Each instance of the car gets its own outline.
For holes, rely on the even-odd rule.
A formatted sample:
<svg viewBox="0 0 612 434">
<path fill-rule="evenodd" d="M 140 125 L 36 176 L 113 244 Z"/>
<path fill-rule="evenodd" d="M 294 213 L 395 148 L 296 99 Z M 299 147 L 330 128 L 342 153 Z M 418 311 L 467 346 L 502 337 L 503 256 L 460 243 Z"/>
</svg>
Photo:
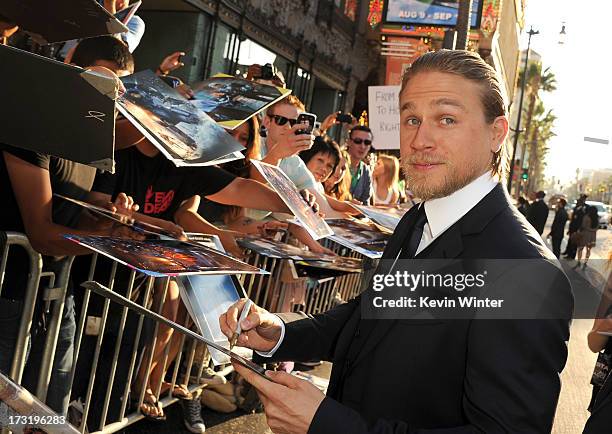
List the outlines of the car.
<svg viewBox="0 0 612 434">
<path fill-rule="evenodd" d="M 608 212 L 607 205 L 601 202 L 595 201 L 586 201 L 587 206 L 591 206 L 596 207 L 599 218 L 599 228 L 603 229 L 607 229 L 610 222 L 610 213 Z"/>
</svg>

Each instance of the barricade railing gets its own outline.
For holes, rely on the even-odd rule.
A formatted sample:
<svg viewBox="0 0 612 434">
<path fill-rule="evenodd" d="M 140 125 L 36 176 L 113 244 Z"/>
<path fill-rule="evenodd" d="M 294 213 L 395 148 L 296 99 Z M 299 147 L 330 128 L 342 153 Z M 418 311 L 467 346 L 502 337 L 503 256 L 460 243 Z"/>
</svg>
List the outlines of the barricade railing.
<svg viewBox="0 0 612 434">
<path fill-rule="evenodd" d="M 172 279 L 146 276 L 106 258 L 93 254 L 90 262 L 83 267 L 88 272 L 74 282 L 79 301 L 75 306 L 76 322 L 73 365 L 68 379 L 72 392 L 71 400 L 77 399 L 82 402 L 82 414 L 76 428 L 81 432 L 114 433 L 145 417 L 140 411 L 154 364 L 160 365 L 163 373 L 173 364 L 173 369 L 150 385 L 155 399 L 165 407 L 178 400 L 171 394 L 176 384 L 184 384 L 193 392 L 205 386 L 203 372 L 209 365 L 210 357 L 205 350 L 201 352 L 202 344 L 184 336 L 172 334 L 178 343 L 169 342 L 160 353 L 154 354 L 158 336 L 165 337 L 167 327 L 130 312 L 127 307 L 113 307 L 109 299 L 95 299 L 102 303 L 92 303 L 92 291 L 78 287 L 82 280 L 96 281 L 149 309 L 161 314 Z M 273 258 L 247 251 L 245 261 L 270 273 L 243 275 L 238 277 L 249 298 L 259 305 L 273 312 L 283 306 L 313 314 L 328 310 L 338 302 L 347 301 L 359 293 L 363 272 L 319 279 L 297 276 L 293 260 Z M 49 383 L 73 258 L 65 261 L 55 273 L 42 273 L 42 258 L 31 247 L 23 234 L 9 234 L 3 248 L 1 271 L 6 267 L 7 247 L 16 244 L 24 246 L 30 255 L 31 269 L 36 270 L 29 274 L 25 305 L 19 334 L 20 340 L 10 375 L 18 381 L 22 372 L 28 334 L 39 289 L 41 277 L 49 277 L 49 284 L 44 289 L 45 306 L 50 310 L 45 349 L 41 362 L 41 373 L 35 394 L 44 401 Z M 362 259 L 366 272 L 374 266 L 374 262 L 334 242 L 328 241 L 324 244 L 339 255 Z M 288 289 L 303 283 L 305 287 L 303 305 L 284 302 Z M 188 328 L 193 325 L 187 314 L 184 318 L 175 317 L 176 322 Z M 228 374 L 232 369 L 231 365 L 221 368 L 221 374 Z M 172 361 L 171 344 L 178 348 Z M 170 388 L 166 392 L 162 386 L 167 378 Z"/>
</svg>

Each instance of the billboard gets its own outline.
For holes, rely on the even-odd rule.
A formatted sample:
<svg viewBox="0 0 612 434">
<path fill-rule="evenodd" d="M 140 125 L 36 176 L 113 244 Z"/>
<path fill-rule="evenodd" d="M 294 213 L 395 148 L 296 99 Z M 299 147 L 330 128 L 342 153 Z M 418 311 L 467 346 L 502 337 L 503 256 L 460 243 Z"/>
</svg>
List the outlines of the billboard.
<svg viewBox="0 0 612 434">
<path fill-rule="evenodd" d="M 385 23 L 430 26 L 452 27 L 456 26 L 457 20 L 459 0 L 388 0 L 384 14 L 384 19 Z M 483 0 L 472 0 L 471 28 L 478 28 L 480 24 Z"/>
</svg>

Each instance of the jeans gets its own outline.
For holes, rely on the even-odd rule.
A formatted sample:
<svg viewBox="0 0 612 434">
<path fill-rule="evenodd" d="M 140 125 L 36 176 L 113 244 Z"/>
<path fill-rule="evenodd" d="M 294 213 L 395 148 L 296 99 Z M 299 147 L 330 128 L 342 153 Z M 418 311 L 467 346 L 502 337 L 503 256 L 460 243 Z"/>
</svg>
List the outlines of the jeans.
<svg viewBox="0 0 612 434">
<path fill-rule="evenodd" d="M 8 375 L 12 364 L 15 348 L 23 307 L 23 302 L 19 300 L 12 300 L 0 298 L 0 371 Z"/>
<path fill-rule="evenodd" d="M 74 360 L 74 341 L 76 330 L 74 296 L 70 293 L 66 295 L 64 308 L 61 321 L 50 380 L 47 393 L 46 404 L 60 415 L 66 415 L 70 397 L 70 377 Z M 22 383 L 28 390 L 35 392 L 40 371 L 40 362 L 43 357 L 47 334 L 45 329 L 32 333 L 32 340 L 31 349 L 25 369 Z"/>
</svg>

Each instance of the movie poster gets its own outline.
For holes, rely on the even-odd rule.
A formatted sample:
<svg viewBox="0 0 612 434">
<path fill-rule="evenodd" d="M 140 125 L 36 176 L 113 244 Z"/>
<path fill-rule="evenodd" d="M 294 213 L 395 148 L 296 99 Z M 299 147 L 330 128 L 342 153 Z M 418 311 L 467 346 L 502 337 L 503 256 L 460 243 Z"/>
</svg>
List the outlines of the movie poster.
<svg viewBox="0 0 612 434">
<path fill-rule="evenodd" d="M 302 197 L 293 183 L 279 167 L 275 166 L 255 160 L 250 161 L 260 172 L 272 188 L 276 191 L 299 221 L 313 238 L 317 240 L 331 235 L 334 233 L 322 217 L 311 208 Z"/>
<path fill-rule="evenodd" d="M 157 277 L 189 275 L 194 274 L 209 274 L 213 275 L 226 274 L 259 274 L 263 271 L 213 249 L 194 243 L 187 243 L 176 240 L 137 240 L 104 236 L 88 236 L 64 235 L 64 237 L 127 266 L 149 275 Z"/>
<path fill-rule="evenodd" d="M 218 164 L 221 158 L 244 149 L 225 129 L 218 125 L 204 112 L 197 108 L 175 90 L 165 83 L 151 71 L 147 70 L 122 78 L 126 91 L 118 102 L 122 113 L 169 159 L 177 166 L 198 166 Z"/>
<path fill-rule="evenodd" d="M 394 230 L 407 210 L 406 208 L 375 206 L 367 206 L 355 204 L 352 205 L 356 208 L 372 221 L 386 229 L 392 231 Z"/>
<path fill-rule="evenodd" d="M 372 223 L 364 223 L 356 220 L 340 219 L 331 219 L 326 221 L 330 228 L 333 230 L 334 234 L 328 238 L 361 254 L 374 259 L 381 257 L 387 242 L 391 235 L 388 231 L 384 231 Z"/>
<path fill-rule="evenodd" d="M 195 93 L 194 98 L 191 102 L 206 113 L 220 125 L 226 128 L 234 129 L 256 114 L 290 94 L 291 90 L 267 85 L 223 74 L 218 74 L 195 85 L 193 89 Z"/>
</svg>

